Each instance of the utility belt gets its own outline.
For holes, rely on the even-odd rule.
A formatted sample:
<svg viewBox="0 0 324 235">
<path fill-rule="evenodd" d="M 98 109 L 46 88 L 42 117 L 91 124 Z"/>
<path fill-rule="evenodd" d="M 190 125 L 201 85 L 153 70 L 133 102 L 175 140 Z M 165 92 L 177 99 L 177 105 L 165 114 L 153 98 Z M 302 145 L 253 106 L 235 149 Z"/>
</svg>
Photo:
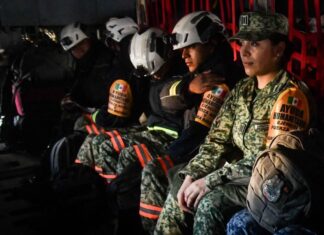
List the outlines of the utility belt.
<svg viewBox="0 0 324 235">
<path fill-rule="evenodd" d="M 164 127 L 158 126 L 149 126 L 146 128 L 150 131 L 161 131 L 175 139 L 177 139 L 179 136 L 178 132 L 174 130 Z"/>
</svg>

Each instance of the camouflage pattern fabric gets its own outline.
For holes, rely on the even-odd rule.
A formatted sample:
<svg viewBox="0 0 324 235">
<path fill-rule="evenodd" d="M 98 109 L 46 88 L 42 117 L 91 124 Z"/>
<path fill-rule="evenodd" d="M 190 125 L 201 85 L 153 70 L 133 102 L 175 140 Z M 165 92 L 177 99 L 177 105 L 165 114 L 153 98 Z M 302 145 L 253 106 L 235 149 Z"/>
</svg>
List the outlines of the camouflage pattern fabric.
<svg viewBox="0 0 324 235">
<path fill-rule="evenodd" d="M 247 190 L 245 186 L 224 185 L 216 188 L 204 196 L 195 212 L 193 231 L 193 234 L 225 234 L 225 230 L 226 222 L 232 214 L 244 206 Z M 186 222 L 186 217 L 190 217 L 191 215 L 181 211 L 175 198 L 170 194 L 169 194 L 166 201 L 155 229 L 154 234 L 162 234 L 166 235 L 170 234 L 183 234 L 187 229 L 187 232 L 190 228 Z"/>
<path fill-rule="evenodd" d="M 94 167 L 95 163 L 94 156 L 99 155 L 99 151 L 101 143 L 102 143 L 109 138 L 109 136 L 105 134 L 98 134 L 100 135 L 93 134 L 89 134 L 86 138 L 81 146 L 77 155 L 77 161 L 82 164 L 92 167 Z"/>
<path fill-rule="evenodd" d="M 288 36 L 288 21 L 287 17 L 281 14 L 276 13 L 254 12 L 245 12 L 240 15 L 239 24 L 239 31 L 237 34 L 230 38 L 230 40 L 239 40 L 258 41 L 263 40 L 269 38 L 270 34 L 276 33 Z"/>
<path fill-rule="evenodd" d="M 151 155 L 152 159 L 156 158 L 160 154 L 164 154 L 166 148 L 174 139 L 161 131 L 154 131 L 144 130 L 146 131 L 134 132 L 130 132 L 122 136 L 126 147 L 118 153 L 114 150 L 112 142 L 109 139 L 103 142 L 100 147 L 100 153 L 94 157 L 96 166 L 102 167 L 103 174 L 108 175 L 113 175 L 120 174 L 123 170 L 123 169 L 136 161 L 140 161 L 134 149 L 133 145 L 139 145 L 144 144 L 149 150 L 149 154 Z M 111 181 L 107 179 L 109 183 Z"/>
<path fill-rule="evenodd" d="M 226 100 L 219 113 L 215 119 L 208 135 L 205 140 L 205 143 L 201 145 L 199 152 L 179 174 L 183 179 L 186 175 L 190 175 L 194 180 L 205 177 L 207 187 L 221 194 L 219 187 L 243 178 L 250 177 L 253 164 L 258 153 L 265 149 L 270 116 L 273 106 L 281 92 L 290 87 L 297 86 L 286 72 L 280 71 L 274 79 L 266 87 L 261 90 L 256 90 L 256 78 L 248 78 L 239 82 Z M 213 192 L 201 200 L 196 213 L 194 221 L 195 221 L 194 230 L 197 234 L 224 234 L 226 222 L 223 212 L 224 207 L 229 210 L 245 203 L 245 195 L 237 194 L 247 190 L 234 190 L 230 196 L 233 198 L 242 198 L 242 201 L 233 202 L 229 203 L 226 196 L 217 195 L 217 199 L 212 198 Z M 158 234 L 171 234 L 171 232 L 179 231 L 180 225 L 185 224 L 184 218 L 176 202 L 168 195 L 168 200 L 165 204 L 157 224 L 156 230 Z M 242 159 L 229 159 L 229 157 L 238 147 L 243 153 Z M 204 204 L 209 197 L 211 203 L 216 201 L 220 206 L 214 205 L 213 209 L 209 209 L 206 213 Z M 203 223 L 208 220 L 208 224 Z M 214 228 L 212 233 L 210 228 Z M 209 219 L 212 215 L 213 219 Z"/>
<path fill-rule="evenodd" d="M 152 234 L 154 230 L 158 217 L 163 206 L 168 193 L 169 184 L 168 179 L 158 159 L 154 159 L 143 168 L 142 173 L 141 184 L 140 209 L 140 213 L 142 222 L 144 229 Z"/>
<path fill-rule="evenodd" d="M 256 234 L 269 235 L 272 233 L 270 233 L 265 229 L 260 226 L 253 218 L 249 212 L 245 209 L 236 213 L 230 220 L 227 225 L 227 235 L 254 235 Z M 273 235 L 316 235 L 316 233 L 311 231 L 300 225 L 293 225 L 282 228 L 274 233 Z"/>
</svg>

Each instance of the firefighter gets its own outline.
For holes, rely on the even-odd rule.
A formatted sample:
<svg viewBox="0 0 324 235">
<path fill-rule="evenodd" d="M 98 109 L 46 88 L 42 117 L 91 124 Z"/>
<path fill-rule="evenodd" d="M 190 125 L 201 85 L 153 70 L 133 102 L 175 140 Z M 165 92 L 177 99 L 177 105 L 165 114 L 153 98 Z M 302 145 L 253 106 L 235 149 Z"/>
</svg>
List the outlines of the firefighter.
<svg viewBox="0 0 324 235">
<path fill-rule="evenodd" d="M 110 84 L 110 86 L 107 90 L 108 98 L 107 97 L 108 103 L 92 114 L 93 125 L 89 125 L 88 128 L 90 133 L 82 145 L 79 151 L 77 163 L 83 162 L 84 161 L 79 159 L 92 159 L 94 155 L 99 155 L 99 147 L 102 142 L 112 137 L 116 132 L 108 131 L 112 128 L 134 126 L 134 130 L 141 128 L 139 125 L 139 116 L 145 111 L 147 102 L 148 79 L 135 71 L 133 66 L 130 60 L 128 51 L 131 39 L 134 33 L 136 33 L 138 29 L 137 25 L 130 17 L 118 18 L 113 17 L 108 20 L 106 24 L 105 37 L 105 43 L 107 47 L 112 48 L 119 62 L 116 66 L 118 71 L 115 76 L 115 81 Z"/>
<path fill-rule="evenodd" d="M 314 121 L 314 113 L 308 98 L 304 84 L 292 78 L 284 69 L 291 53 L 291 48 L 288 39 L 288 21 L 286 17 L 280 14 L 270 14 L 254 12 L 241 14 L 238 34 L 231 39 L 238 40 L 241 45 L 240 54 L 248 78 L 241 80 L 234 88 L 224 103 L 197 155 L 182 169 L 178 173 L 173 181 L 171 193 L 166 200 L 155 229 L 155 234 L 182 234 L 185 228 L 190 228 L 193 214 L 193 234 L 224 234 L 228 218 L 241 207 L 245 206 L 247 189 L 247 184 L 240 179 L 250 177 L 253 164 L 258 153 L 265 149 L 267 142 L 280 132 L 295 129 L 306 129 Z"/>
<path fill-rule="evenodd" d="M 214 118 L 218 112 L 234 81 L 242 76 L 237 67 L 233 62 L 231 47 L 226 38 L 225 30 L 223 25 L 217 16 L 209 12 L 200 11 L 192 13 L 180 20 L 176 25 L 169 40 L 173 42 L 173 49 L 182 51 L 182 58 L 185 62 L 188 68 L 189 72 L 183 79 L 191 81 L 189 85 L 188 97 L 194 94 L 202 96 L 202 100 L 193 120 L 191 120 L 189 127 L 184 129 L 180 137 L 169 146 L 166 151 L 166 155 L 161 156 L 153 160 L 145 166 L 142 172 L 140 204 L 140 213 L 144 229 L 152 233 L 167 195 L 169 187 L 167 175 L 170 168 L 175 164 L 179 164 L 187 162 L 197 153 L 199 145 L 202 143 L 207 133 Z M 162 99 L 166 99 L 169 94 L 166 94 Z M 219 81 L 216 86 L 214 81 Z M 169 91 L 171 87 L 165 90 Z"/>
<path fill-rule="evenodd" d="M 70 50 L 73 55 L 77 58 L 81 58 L 86 57 L 86 62 L 88 55 L 86 54 L 90 52 L 90 63 L 93 63 L 93 69 L 87 73 L 82 67 L 83 75 L 72 90 L 71 95 L 67 97 L 63 100 L 63 107 L 73 108 L 75 106 L 84 108 L 84 106 L 74 101 L 74 96 L 77 101 L 79 96 L 88 101 L 86 97 L 90 95 L 94 97 L 92 104 L 96 103 L 94 100 L 99 100 L 96 105 L 97 109 L 82 115 L 76 122 L 74 128 L 75 132 L 63 138 L 56 143 L 51 151 L 50 157 L 51 173 L 53 178 L 64 168 L 73 163 L 81 146 L 82 151 L 89 153 L 96 145 L 96 143 L 100 143 L 107 138 L 106 130 L 110 127 L 119 127 L 126 126 L 131 123 L 138 123 L 138 119 L 146 103 L 146 80 L 141 78 L 133 73 L 133 68 L 128 55 L 128 49 L 131 38 L 138 28 L 136 23 L 130 17 L 118 18 L 113 17 L 107 21 L 105 33 L 105 43 L 108 48 L 113 51 L 115 60 L 113 65 L 108 72 L 106 66 L 100 57 L 95 60 L 96 55 L 91 53 L 96 53 L 100 56 L 108 50 L 97 51 L 100 47 L 96 47 L 94 51 L 88 52 L 84 55 L 80 55 L 84 52 L 83 47 L 88 48 L 91 42 L 81 29 L 81 26 L 69 25 L 68 28 L 62 31 L 62 35 L 68 35 L 67 31 L 75 30 L 71 37 L 74 36 L 80 41 L 78 44 L 69 43 L 69 36 L 62 36 L 61 42 L 65 49 Z M 104 103 L 95 97 L 105 96 Z M 82 91 L 88 93 L 82 97 Z M 97 107 L 102 102 L 103 107 Z M 66 149 L 64 152 L 61 148 Z"/>
<path fill-rule="evenodd" d="M 88 119 L 80 115 L 85 113 L 88 114 L 92 113 L 96 108 L 100 108 L 106 101 L 106 88 L 112 79 L 109 75 L 112 69 L 114 57 L 112 51 L 107 48 L 100 42 L 94 38 L 90 38 L 85 32 L 85 26 L 78 23 L 73 23 L 66 26 L 61 30 L 60 39 L 60 44 L 64 50 L 70 52 L 73 57 L 76 61 L 75 75 L 74 83 L 70 91 L 61 101 L 61 107 L 63 112 L 62 117 L 62 134 L 65 135 L 72 133 L 74 127 L 74 130 L 80 130 L 84 131 L 83 118 Z M 81 120 L 76 121 L 80 116 Z M 79 126 L 72 127 L 77 124 Z"/>
</svg>

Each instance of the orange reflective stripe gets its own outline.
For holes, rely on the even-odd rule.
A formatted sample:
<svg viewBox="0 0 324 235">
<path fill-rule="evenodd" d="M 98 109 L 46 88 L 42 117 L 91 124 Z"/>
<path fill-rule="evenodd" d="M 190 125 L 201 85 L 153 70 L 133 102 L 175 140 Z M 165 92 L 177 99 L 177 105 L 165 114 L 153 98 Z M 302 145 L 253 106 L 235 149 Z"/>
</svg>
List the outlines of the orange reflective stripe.
<svg viewBox="0 0 324 235">
<path fill-rule="evenodd" d="M 113 138 L 113 133 L 108 131 L 104 132 L 111 138 Z"/>
<path fill-rule="evenodd" d="M 172 168 L 174 165 L 174 164 L 169 155 L 165 155 L 164 157 L 165 161 L 168 166 L 168 169 Z"/>
<path fill-rule="evenodd" d="M 149 213 L 145 212 L 141 210 L 139 212 L 140 216 L 145 217 L 151 219 L 157 220 L 159 217 L 159 215 L 153 215 Z"/>
<path fill-rule="evenodd" d="M 95 171 L 97 171 L 99 173 L 103 172 L 102 168 L 100 166 L 96 166 L 94 167 Z"/>
<path fill-rule="evenodd" d="M 138 146 L 140 145 L 135 145 L 132 147 L 134 147 L 136 154 L 139 160 L 142 167 L 142 169 L 145 165 L 145 164 L 142 152 L 141 150 L 143 150 Z"/>
<path fill-rule="evenodd" d="M 143 148 L 146 159 L 145 164 L 146 162 L 146 164 L 152 160 L 152 157 L 145 144 L 141 144 L 142 149 Z"/>
<path fill-rule="evenodd" d="M 92 123 L 93 121 L 91 115 L 92 114 L 85 114 L 83 115 L 86 120 Z"/>
<path fill-rule="evenodd" d="M 104 178 L 107 179 L 114 179 L 118 176 L 115 174 L 106 174 L 100 173 L 99 175 Z"/>
<path fill-rule="evenodd" d="M 91 127 L 88 125 L 85 126 L 85 127 L 88 133 L 88 134 L 92 134 L 93 133 Z"/>
<path fill-rule="evenodd" d="M 144 202 L 140 202 L 140 207 L 143 208 L 151 210 L 160 212 L 162 211 L 162 207 L 155 206 L 143 203 Z"/>
<path fill-rule="evenodd" d="M 117 144 L 115 139 L 114 136 L 113 132 L 106 132 L 106 134 L 110 136 L 110 140 L 113 145 L 114 150 L 115 150 L 118 154 L 120 150 L 119 149 L 118 144 Z"/>
<path fill-rule="evenodd" d="M 110 136 L 110 140 L 113 145 L 114 150 L 118 153 L 122 150 L 121 149 L 125 148 L 125 145 L 119 133 L 115 130 L 111 132 L 106 132 L 106 134 Z"/>
<path fill-rule="evenodd" d="M 139 214 L 143 217 L 145 217 L 151 219 L 158 219 L 161 211 L 162 211 L 162 207 L 155 206 L 146 204 L 142 202 L 140 203 L 140 207 Z"/>
<path fill-rule="evenodd" d="M 125 148 L 125 144 L 120 134 L 117 130 L 114 130 L 113 132 L 118 140 L 121 147 L 124 148 Z"/>
<path fill-rule="evenodd" d="M 168 169 L 164 161 L 161 157 L 158 157 L 157 159 L 159 162 L 166 176 L 167 176 L 168 170 Z"/>
<path fill-rule="evenodd" d="M 94 123 L 91 124 L 93 131 L 94 129 L 94 133 L 97 135 L 101 134 L 100 133 L 97 127 Z"/>
<path fill-rule="evenodd" d="M 83 163 L 78 159 L 75 159 L 74 163 L 81 164 Z"/>
</svg>

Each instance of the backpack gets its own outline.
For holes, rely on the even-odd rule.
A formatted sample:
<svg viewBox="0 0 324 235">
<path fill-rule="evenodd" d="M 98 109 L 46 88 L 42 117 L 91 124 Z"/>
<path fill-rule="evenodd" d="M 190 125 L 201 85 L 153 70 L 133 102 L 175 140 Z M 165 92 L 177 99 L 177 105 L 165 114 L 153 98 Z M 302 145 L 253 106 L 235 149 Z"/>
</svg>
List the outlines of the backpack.
<svg viewBox="0 0 324 235">
<path fill-rule="evenodd" d="M 322 193 L 324 170 L 324 141 L 319 132 L 312 129 L 309 132 L 295 131 L 280 134 L 273 139 L 268 149 L 262 152 L 257 158 L 253 167 L 251 179 L 248 186 L 247 203 L 247 207 L 253 217 L 259 224 L 270 232 L 273 233 L 279 229 L 288 225 L 301 223 L 314 227 L 319 226 L 320 208 L 323 208 L 322 201 L 323 193 Z"/>
<path fill-rule="evenodd" d="M 78 151 L 82 144 L 86 136 L 84 133 L 78 132 L 76 132 L 66 137 L 64 137 L 58 140 L 52 147 L 49 153 L 49 171 L 50 177 L 51 179 L 55 179 L 61 172 L 72 166 L 76 158 Z"/>
</svg>

